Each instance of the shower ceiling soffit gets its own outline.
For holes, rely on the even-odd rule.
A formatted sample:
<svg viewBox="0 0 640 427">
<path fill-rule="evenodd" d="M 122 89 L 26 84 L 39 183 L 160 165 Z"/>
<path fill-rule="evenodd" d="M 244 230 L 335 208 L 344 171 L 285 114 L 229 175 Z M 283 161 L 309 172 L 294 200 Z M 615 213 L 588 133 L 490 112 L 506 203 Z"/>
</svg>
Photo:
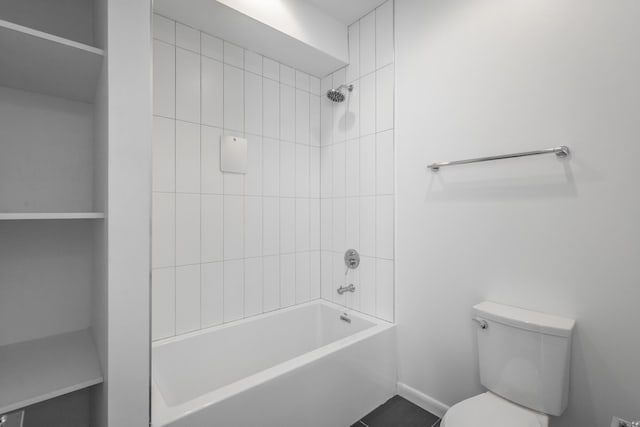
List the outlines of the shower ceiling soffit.
<svg viewBox="0 0 640 427">
<path fill-rule="evenodd" d="M 385 2 L 387 0 L 304 0 L 345 24 L 350 25 Z"/>
<path fill-rule="evenodd" d="M 266 0 L 259 2 L 250 0 L 154 0 L 155 12 L 278 61 L 315 76 L 322 77 L 346 65 L 348 61 L 348 49 L 347 26 L 309 3 L 298 0 Z"/>
</svg>

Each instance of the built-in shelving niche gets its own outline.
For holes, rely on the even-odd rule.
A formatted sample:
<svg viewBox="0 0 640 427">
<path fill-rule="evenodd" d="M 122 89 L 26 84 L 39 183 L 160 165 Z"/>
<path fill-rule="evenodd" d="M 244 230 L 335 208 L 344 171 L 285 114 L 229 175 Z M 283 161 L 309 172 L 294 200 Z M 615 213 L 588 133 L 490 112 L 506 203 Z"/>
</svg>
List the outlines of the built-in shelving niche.
<svg viewBox="0 0 640 427">
<path fill-rule="evenodd" d="M 0 413 L 6 413 L 68 393 L 101 383 L 103 378 L 90 330 L 82 330 L 4 346 L 0 347 L 0 377 L 3 381 L 0 391 Z"/>
<path fill-rule="evenodd" d="M 106 203 L 106 147 L 107 139 L 102 135 L 106 126 L 105 53 L 100 47 L 104 38 L 97 30 L 105 28 L 104 0 L 68 0 L 64 2 L 50 2 L 39 0 L 7 0 L 0 3 L 0 379 L 0 414 L 25 408 L 28 420 L 31 405 L 103 383 L 101 362 L 104 350 L 105 322 L 100 317 L 105 308 L 96 306 L 95 294 L 103 294 L 106 238 L 104 219 Z M 78 413 L 89 414 L 90 408 L 77 408 Z M 83 419 L 79 425 L 93 423 Z"/>
<path fill-rule="evenodd" d="M 98 76 L 105 53 L 100 49 L 5 21 L 0 19 L 0 86 L 8 87 L 85 102 L 93 102 Z"/>
<path fill-rule="evenodd" d="M 104 219 L 104 213 L 96 212 L 62 212 L 48 213 L 40 212 L 38 213 L 0 213 L 0 221 L 23 220 L 68 220 L 91 219 Z"/>
</svg>

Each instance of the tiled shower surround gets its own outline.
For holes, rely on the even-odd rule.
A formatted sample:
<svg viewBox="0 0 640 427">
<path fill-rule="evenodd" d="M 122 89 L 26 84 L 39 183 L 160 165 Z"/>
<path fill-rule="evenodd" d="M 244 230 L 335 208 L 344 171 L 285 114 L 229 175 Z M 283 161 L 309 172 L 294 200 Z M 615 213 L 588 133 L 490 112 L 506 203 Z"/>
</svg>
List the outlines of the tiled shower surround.
<svg viewBox="0 0 640 427">
<path fill-rule="evenodd" d="M 161 16 L 154 16 L 154 91 L 152 280 L 153 340 L 173 336 L 267 312 L 322 297 L 388 320 L 393 320 L 393 3 L 388 2 L 349 27 L 351 66 L 321 80 L 315 77 Z M 248 173 L 244 175 L 219 172 L 220 135 L 240 135 L 249 141 Z M 336 290 L 344 281 L 343 252 L 350 246 L 364 254 L 359 272 L 349 272 L 348 281 L 355 283 L 358 291 L 338 300 Z M 346 80 L 356 87 L 342 104 L 332 104 L 322 93 Z"/>
<path fill-rule="evenodd" d="M 394 320 L 394 69 L 393 2 L 388 1 L 349 27 L 349 43 L 350 65 L 321 80 L 322 92 L 345 83 L 353 85 L 353 92 L 347 95 L 345 102 L 336 105 L 323 96 L 322 102 L 321 157 L 321 199 L 322 297 L 349 307 L 390 321 Z M 344 251 L 348 248 L 355 248 L 361 253 L 361 266 L 345 276 Z M 344 283 L 354 283 L 357 292 L 338 295 L 335 288 Z"/>
</svg>

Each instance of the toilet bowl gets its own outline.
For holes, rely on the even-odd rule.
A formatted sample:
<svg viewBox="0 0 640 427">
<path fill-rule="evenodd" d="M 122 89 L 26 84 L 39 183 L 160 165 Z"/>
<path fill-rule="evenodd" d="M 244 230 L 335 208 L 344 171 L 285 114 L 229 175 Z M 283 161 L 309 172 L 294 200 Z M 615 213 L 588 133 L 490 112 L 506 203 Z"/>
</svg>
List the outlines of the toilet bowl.
<svg viewBox="0 0 640 427">
<path fill-rule="evenodd" d="M 487 392 L 467 399 L 451 407 L 444 416 L 441 422 L 441 427 L 548 427 L 548 416 L 531 410 L 511 402 L 490 392 Z"/>
<path fill-rule="evenodd" d="M 475 321 L 478 327 L 477 339 L 480 382 L 489 391 L 453 405 L 442 419 L 441 427 L 548 427 L 549 415 L 561 415 L 566 408 L 568 400 L 569 367 L 572 332 L 575 324 L 574 320 L 490 302 L 483 302 L 473 307 Z"/>
</svg>

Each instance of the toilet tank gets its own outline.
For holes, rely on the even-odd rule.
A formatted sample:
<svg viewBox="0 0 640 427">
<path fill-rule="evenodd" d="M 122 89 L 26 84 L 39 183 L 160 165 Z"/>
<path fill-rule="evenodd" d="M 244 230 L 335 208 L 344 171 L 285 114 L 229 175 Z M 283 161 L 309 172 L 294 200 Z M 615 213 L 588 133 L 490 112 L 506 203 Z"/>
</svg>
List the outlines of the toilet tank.
<svg viewBox="0 0 640 427">
<path fill-rule="evenodd" d="M 491 302 L 483 302 L 473 307 L 474 317 L 481 324 L 486 321 L 486 328 L 478 327 L 479 368 L 481 383 L 492 392 L 521 405 L 540 412 L 556 416 L 561 415 L 566 408 L 568 400 L 571 336 L 575 324 L 574 320 Z"/>
</svg>

